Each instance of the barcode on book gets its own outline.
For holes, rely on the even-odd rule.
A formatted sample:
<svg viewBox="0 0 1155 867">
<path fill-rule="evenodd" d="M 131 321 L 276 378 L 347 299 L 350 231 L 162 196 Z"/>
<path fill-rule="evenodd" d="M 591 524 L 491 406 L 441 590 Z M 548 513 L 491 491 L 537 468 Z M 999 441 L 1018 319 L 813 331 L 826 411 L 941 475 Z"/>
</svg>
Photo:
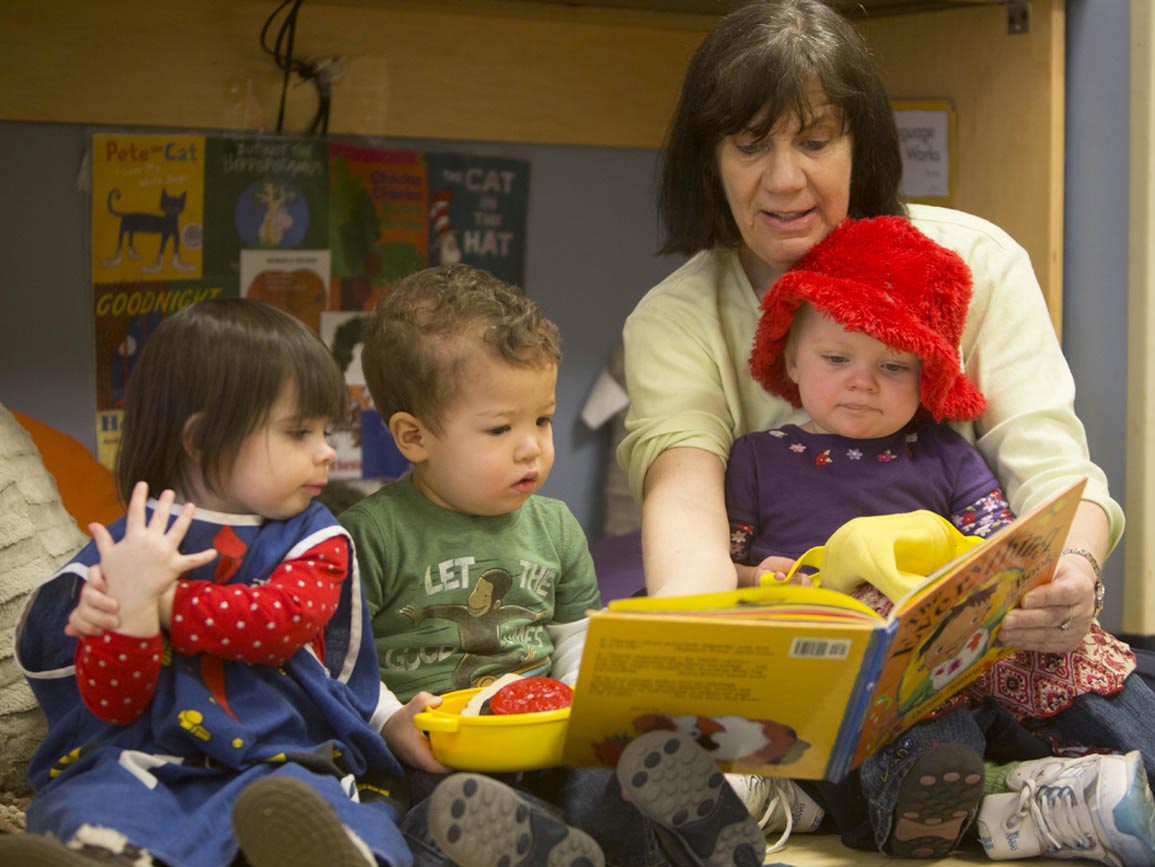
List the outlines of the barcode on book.
<svg viewBox="0 0 1155 867">
<path fill-rule="evenodd" d="M 847 640 L 838 640 L 795 638 L 792 643 L 789 656 L 794 657 L 817 658 L 847 658 L 851 643 Z"/>
</svg>

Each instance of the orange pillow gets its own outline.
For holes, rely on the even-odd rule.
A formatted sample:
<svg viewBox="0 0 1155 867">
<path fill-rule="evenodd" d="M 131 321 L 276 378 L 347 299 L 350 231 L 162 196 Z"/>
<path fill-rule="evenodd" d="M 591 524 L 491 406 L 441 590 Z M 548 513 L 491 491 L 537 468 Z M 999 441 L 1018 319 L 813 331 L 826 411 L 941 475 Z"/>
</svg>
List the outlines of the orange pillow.
<svg viewBox="0 0 1155 867">
<path fill-rule="evenodd" d="M 78 440 L 42 422 L 16 411 L 12 411 L 13 416 L 28 431 L 41 455 L 45 468 L 55 478 L 63 506 L 86 533 L 89 522 L 97 522 L 107 525 L 120 517 L 124 510 L 118 500 L 112 472 L 98 462 Z"/>
</svg>

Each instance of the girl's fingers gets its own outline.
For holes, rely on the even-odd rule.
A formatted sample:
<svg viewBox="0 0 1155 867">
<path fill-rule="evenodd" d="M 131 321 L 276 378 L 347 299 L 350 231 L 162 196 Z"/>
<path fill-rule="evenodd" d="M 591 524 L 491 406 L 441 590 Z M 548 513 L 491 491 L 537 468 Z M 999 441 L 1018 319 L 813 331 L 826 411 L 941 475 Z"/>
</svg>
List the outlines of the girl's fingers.
<svg viewBox="0 0 1155 867">
<path fill-rule="evenodd" d="M 183 539 L 191 523 L 195 510 L 195 506 L 191 503 L 185 503 L 181 509 L 175 521 L 169 529 L 167 534 L 173 544 L 178 545 Z"/>
<path fill-rule="evenodd" d="M 88 530 L 96 545 L 99 553 L 103 559 L 108 555 L 114 544 L 112 537 L 103 525 L 95 522 L 88 525 Z"/>
<path fill-rule="evenodd" d="M 218 552 L 214 549 L 207 549 L 193 554 L 185 555 L 181 558 L 180 565 L 181 572 L 186 572 L 191 571 L 213 561 L 216 557 Z"/>
<path fill-rule="evenodd" d="M 131 529 L 145 526 L 145 506 L 148 496 L 148 484 L 142 481 L 134 485 L 126 513 L 126 532 Z"/>
<path fill-rule="evenodd" d="M 160 495 L 157 500 L 157 505 L 153 513 L 149 529 L 157 532 L 164 533 L 168 526 L 168 522 L 171 512 L 171 508 L 175 500 L 175 492 L 170 489 L 165 489 Z"/>
</svg>

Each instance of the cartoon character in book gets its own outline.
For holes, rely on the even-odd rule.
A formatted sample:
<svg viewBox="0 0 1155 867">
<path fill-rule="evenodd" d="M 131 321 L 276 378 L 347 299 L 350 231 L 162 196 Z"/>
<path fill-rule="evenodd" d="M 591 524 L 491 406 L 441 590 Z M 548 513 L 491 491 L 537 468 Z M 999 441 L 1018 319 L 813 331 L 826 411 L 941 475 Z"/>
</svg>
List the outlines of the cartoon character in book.
<svg viewBox="0 0 1155 867">
<path fill-rule="evenodd" d="M 685 735 L 708 752 L 715 761 L 732 764 L 737 767 L 746 766 L 789 764 L 799 760 L 811 744 L 801 739 L 793 728 L 775 720 L 751 719 L 734 715 L 711 717 L 683 715 L 648 714 L 636 718 L 633 722 L 634 734 L 639 735 L 654 731 L 670 731 Z M 613 765 L 631 739 L 625 737 L 609 739 L 594 746 L 595 755 L 603 762 Z"/>
<path fill-rule="evenodd" d="M 990 649 L 993 632 L 1007 610 L 1006 592 L 1003 588 L 1011 584 L 1016 575 L 1001 571 L 990 581 L 962 599 L 943 615 L 933 630 L 921 641 L 903 677 L 899 690 L 899 711 L 904 713 L 939 692 L 969 670 Z"/>
<path fill-rule="evenodd" d="M 143 273 L 157 273 L 163 268 L 162 261 L 167 245 L 172 242 L 172 268 L 189 273 L 197 269 L 195 265 L 184 263 L 180 258 L 180 230 L 179 219 L 186 206 L 187 191 L 177 195 L 171 195 L 162 188 L 159 205 L 160 213 L 136 212 L 122 212 L 117 210 L 113 203 L 121 198 L 121 192 L 114 188 L 109 193 L 106 203 L 108 211 L 119 219 L 118 242 L 113 256 L 102 261 L 102 266 L 108 268 L 120 265 L 122 251 L 125 247 L 125 239 L 127 235 L 127 252 L 130 258 L 137 259 L 141 256 L 135 249 L 134 242 L 137 233 L 159 235 L 160 239 L 156 259 L 152 264 L 141 267 Z"/>
</svg>

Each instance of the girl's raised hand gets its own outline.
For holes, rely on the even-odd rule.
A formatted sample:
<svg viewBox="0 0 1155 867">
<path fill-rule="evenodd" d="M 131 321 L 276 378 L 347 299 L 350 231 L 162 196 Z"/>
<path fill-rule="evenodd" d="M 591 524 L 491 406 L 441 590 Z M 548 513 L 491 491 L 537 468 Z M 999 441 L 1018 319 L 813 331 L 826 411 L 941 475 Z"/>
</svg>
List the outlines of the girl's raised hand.
<svg viewBox="0 0 1155 867">
<path fill-rule="evenodd" d="M 113 540 L 107 529 L 97 522 L 88 526 L 99 552 L 101 571 L 109 595 L 119 602 L 122 630 L 130 634 L 153 634 L 158 598 L 184 573 L 212 561 L 218 552 L 209 549 L 191 554 L 181 554 L 179 547 L 190 525 L 195 509 L 194 504 L 186 503 L 170 527 L 168 521 L 175 498 L 173 490 L 163 491 L 150 518 L 146 513 L 148 484 L 139 481 L 134 487 L 128 507 L 123 538 L 118 542 Z"/>
</svg>

